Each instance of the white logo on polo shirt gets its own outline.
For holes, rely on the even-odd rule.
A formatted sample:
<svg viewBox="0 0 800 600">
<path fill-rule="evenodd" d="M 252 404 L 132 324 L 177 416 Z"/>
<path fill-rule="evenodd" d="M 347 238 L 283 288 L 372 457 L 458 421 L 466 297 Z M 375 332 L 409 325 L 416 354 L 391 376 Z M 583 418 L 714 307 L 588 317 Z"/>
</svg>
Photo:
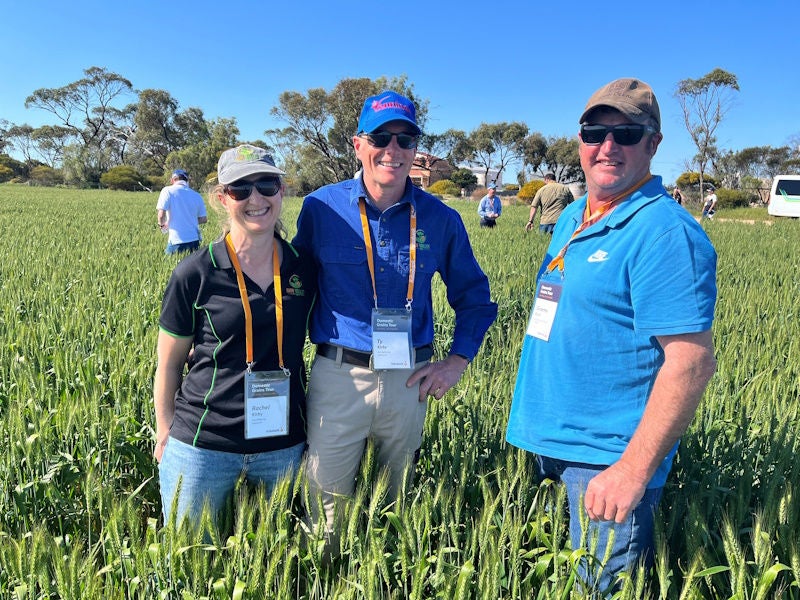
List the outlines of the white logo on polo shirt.
<svg viewBox="0 0 800 600">
<path fill-rule="evenodd" d="M 591 263 L 602 262 L 608 260 L 608 253 L 602 250 L 599 250 L 594 253 L 588 257 L 587 261 Z"/>
</svg>

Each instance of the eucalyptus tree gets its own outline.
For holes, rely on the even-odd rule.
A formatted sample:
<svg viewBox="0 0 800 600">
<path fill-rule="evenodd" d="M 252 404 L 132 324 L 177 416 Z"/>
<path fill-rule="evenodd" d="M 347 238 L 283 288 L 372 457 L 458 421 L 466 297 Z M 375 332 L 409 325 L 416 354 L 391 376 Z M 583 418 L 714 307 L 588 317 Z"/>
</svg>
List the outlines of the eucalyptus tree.
<svg viewBox="0 0 800 600">
<path fill-rule="evenodd" d="M 135 92 L 129 80 L 102 67 L 94 66 L 84 70 L 84 77 L 63 87 L 38 89 L 25 99 L 26 108 L 36 108 L 52 113 L 58 120 L 60 126 L 74 134 L 75 148 L 63 149 L 68 161 L 78 161 L 71 165 L 78 176 L 89 178 L 83 183 L 97 183 L 101 173 L 113 164 L 115 158 L 119 159 L 124 153 L 125 139 L 118 135 L 131 112 L 116 105 Z M 76 164 L 82 161 L 83 165 Z"/>
<path fill-rule="evenodd" d="M 133 108 L 133 132 L 130 140 L 135 158 L 131 163 L 152 174 L 162 174 L 166 169 L 167 157 L 172 153 L 185 147 L 204 142 L 210 137 L 209 127 L 200 108 L 191 107 L 183 111 L 179 110 L 179 102 L 168 91 L 156 89 L 146 89 L 139 92 L 138 101 Z"/>
<path fill-rule="evenodd" d="M 563 183 L 584 182 L 585 178 L 581 167 L 578 149 L 579 143 L 575 137 L 557 136 L 546 137 L 537 131 L 526 138 L 523 145 L 524 157 L 524 169 L 530 167 L 533 173 L 543 176 L 547 171 L 553 172 L 556 177 L 556 181 Z"/>
<path fill-rule="evenodd" d="M 674 94 L 682 109 L 685 127 L 698 151 L 691 163 L 697 167 L 700 178 L 700 189 L 702 195 L 704 176 L 709 162 L 718 152 L 716 145 L 716 130 L 733 103 L 733 92 L 739 90 L 737 76 L 720 68 L 716 68 L 699 79 L 686 78 L 678 83 Z"/>
<path fill-rule="evenodd" d="M 468 143 L 471 150 L 469 161 L 483 168 L 485 184 L 489 184 L 489 174 L 492 169 L 498 170 L 495 181 L 506 168 L 512 163 L 522 160 L 524 153 L 524 142 L 528 132 L 528 126 L 521 122 L 501 122 L 490 124 L 484 122 L 468 135 Z"/>
<path fill-rule="evenodd" d="M 268 140 L 283 160 L 290 178 L 313 187 L 353 177 L 359 166 L 352 148 L 352 136 L 356 134 L 359 115 L 365 99 L 384 90 L 393 90 L 411 99 L 417 107 L 417 123 L 423 131 L 429 102 L 417 96 L 405 76 L 391 78 L 382 77 L 375 80 L 364 78 L 343 78 L 329 92 L 322 88 L 312 88 L 305 92 L 287 91 L 280 94 L 277 105 L 271 109 L 271 114 L 287 125 L 283 128 L 267 130 Z M 298 156 L 309 160 L 296 161 Z"/>
</svg>

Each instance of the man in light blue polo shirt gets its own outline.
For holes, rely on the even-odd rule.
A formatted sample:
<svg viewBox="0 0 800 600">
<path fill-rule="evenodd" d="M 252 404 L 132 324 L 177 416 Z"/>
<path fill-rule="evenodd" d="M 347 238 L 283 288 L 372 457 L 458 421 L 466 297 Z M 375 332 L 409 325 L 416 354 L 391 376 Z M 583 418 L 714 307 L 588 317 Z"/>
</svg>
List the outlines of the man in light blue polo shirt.
<svg viewBox="0 0 800 600">
<path fill-rule="evenodd" d="M 576 549 L 583 545 L 598 560 L 581 563 L 581 584 L 587 596 L 612 594 L 618 584 L 617 574 L 634 569 L 641 562 L 652 565 L 654 515 L 681 436 L 689 424 L 715 367 L 711 329 L 716 297 L 716 253 L 702 228 L 665 190 L 659 177 L 650 175 L 650 163 L 662 139 L 659 107 L 652 89 L 642 81 L 625 78 L 606 84 L 591 97 L 580 119 L 579 152 L 589 193 L 566 207 L 558 220 L 538 278 L 536 296 L 524 341 L 507 431 L 507 441 L 536 454 L 540 475 L 564 482 L 568 492 L 571 542 Z M 589 516 L 589 532 L 581 531 L 581 517 Z"/>
<path fill-rule="evenodd" d="M 497 184 L 491 182 L 487 187 L 487 193 L 480 201 L 477 212 L 480 217 L 480 227 L 495 227 L 497 218 L 501 215 L 502 209 L 501 201 L 496 195 Z"/>
<path fill-rule="evenodd" d="M 428 397 L 439 399 L 456 384 L 481 345 L 485 333 L 496 317 L 497 305 L 490 300 L 488 280 L 476 260 L 459 214 L 436 198 L 413 185 L 409 176 L 421 132 L 416 122 L 416 108 L 409 99 L 389 90 L 365 100 L 352 146 L 362 166 L 356 178 L 320 188 L 305 198 L 293 244 L 311 254 L 319 266 L 319 299 L 312 313 L 309 335 L 318 348 L 311 372 L 307 400 L 308 451 L 306 473 L 313 498 L 309 510 L 314 526 L 323 523 L 335 550 L 334 498 L 351 495 L 367 439 L 375 441 L 378 465 L 389 470 L 389 497 L 393 500 L 401 490 L 404 477 L 419 457 Z M 431 290 L 432 277 L 438 272 L 447 289 L 447 298 L 455 314 L 455 329 L 447 357 L 433 357 L 434 320 Z M 316 495 L 322 496 L 325 515 L 318 514 Z"/>
</svg>

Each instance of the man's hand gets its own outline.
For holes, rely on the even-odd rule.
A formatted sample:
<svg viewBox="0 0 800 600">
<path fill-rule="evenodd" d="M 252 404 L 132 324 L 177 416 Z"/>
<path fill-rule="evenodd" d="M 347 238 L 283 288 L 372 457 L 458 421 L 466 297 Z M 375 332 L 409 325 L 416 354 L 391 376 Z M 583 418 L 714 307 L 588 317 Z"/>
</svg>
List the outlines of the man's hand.
<svg viewBox="0 0 800 600">
<path fill-rule="evenodd" d="M 525 228 L 526 232 L 530 232 L 533 228 L 533 223 L 534 222 L 530 221 L 526 223 Z"/>
<path fill-rule="evenodd" d="M 584 501 L 590 519 L 623 522 L 643 497 L 647 485 L 666 455 L 685 431 L 694 415 L 703 392 L 716 367 L 713 351 L 713 342 L 711 331 L 656 337 L 664 352 L 664 362 L 657 376 L 642 418 L 620 459 L 589 482 Z"/>
<path fill-rule="evenodd" d="M 584 504 L 589 518 L 595 521 L 614 521 L 618 523 L 624 522 L 630 513 L 638 504 L 645 493 L 647 482 L 638 477 L 622 463 L 615 463 L 594 477 L 588 484 L 584 499 Z"/>
<path fill-rule="evenodd" d="M 406 387 L 411 387 L 419 382 L 419 401 L 424 401 L 428 395 L 432 396 L 436 399 L 441 399 L 445 393 L 457 383 L 469 363 L 466 358 L 456 355 L 450 355 L 446 359 L 427 364 L 413 373 L 406 383 Z"/>
</svg>

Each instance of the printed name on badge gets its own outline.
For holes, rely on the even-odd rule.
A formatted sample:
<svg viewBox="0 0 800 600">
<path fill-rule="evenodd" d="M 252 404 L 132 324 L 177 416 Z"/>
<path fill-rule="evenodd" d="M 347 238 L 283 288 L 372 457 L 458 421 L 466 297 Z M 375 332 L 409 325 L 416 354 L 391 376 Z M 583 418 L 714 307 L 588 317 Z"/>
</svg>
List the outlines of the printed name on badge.
<svg viewBox="0 0 800 600">
<path fill-rule="evenodd" d="M 536 298 L 532 309 L 526 334 L 545 341 L 549 341 L 549 339 L 561 294 L 562 285 L 544 281 L 539 284 Z"/>
</svg>

